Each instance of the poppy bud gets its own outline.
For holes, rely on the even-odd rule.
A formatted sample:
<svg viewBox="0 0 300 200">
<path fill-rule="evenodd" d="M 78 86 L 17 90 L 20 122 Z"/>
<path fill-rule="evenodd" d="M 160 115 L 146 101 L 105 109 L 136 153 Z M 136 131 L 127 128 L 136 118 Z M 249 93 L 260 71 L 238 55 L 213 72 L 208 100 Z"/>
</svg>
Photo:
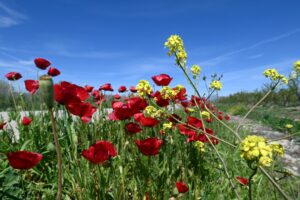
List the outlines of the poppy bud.
<svg viewBox="0 0 300 200">
<path fill-rule="evenodd" d="M 54 89 L 52 77 L 47 75 L 46 75 L 39 77 L 40 93 L 41 93 L 43 102 L 47 105 L 48 108 L 52 108 L 54 104 Z"/>
<path fill-rule="evenodd" d="M 49 143 L 48 144 L 46 148 L 48 151 L 55 151 L 55 147 L 53 143 L 51 142 Z"/>
</svg>

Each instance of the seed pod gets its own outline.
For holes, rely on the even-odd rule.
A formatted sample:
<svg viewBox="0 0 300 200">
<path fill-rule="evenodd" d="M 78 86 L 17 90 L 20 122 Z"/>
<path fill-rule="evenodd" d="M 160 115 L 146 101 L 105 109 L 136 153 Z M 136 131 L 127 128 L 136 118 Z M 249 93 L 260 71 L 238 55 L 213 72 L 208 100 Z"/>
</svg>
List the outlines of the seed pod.
<svg viewBox="0 0 300 200">
<path fill-rule="evenodd" d="M 46 104 L 49 109 L 53 108 L 54 104 L 54 89 L 52 77 L 47 75 L 44 75 L 39 78 L 39 84 L 40 88 L 39 88 L 42 99 L 42 101 Z"/>
</svg>

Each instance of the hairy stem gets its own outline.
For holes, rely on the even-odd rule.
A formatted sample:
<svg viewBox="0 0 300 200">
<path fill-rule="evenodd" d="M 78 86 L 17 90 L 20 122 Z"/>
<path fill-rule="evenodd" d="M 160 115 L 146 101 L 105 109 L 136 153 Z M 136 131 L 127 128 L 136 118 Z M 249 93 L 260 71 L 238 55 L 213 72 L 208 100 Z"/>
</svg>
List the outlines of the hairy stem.
<svg viewBox="0 0 300 200">
<path fill-rule="evenodd" d="M 56 129 L 55 122 L 54 113 L 52 108 L 49 109 L 51 121 L 53 134 L 54 135 L 54 139 L 57 156 L 58 166 L 58 189 L 57 198 L 58 200 L 62 200 L 62 160 L 61 149 L 58 138 L 58 134 Z"/>
</svg>

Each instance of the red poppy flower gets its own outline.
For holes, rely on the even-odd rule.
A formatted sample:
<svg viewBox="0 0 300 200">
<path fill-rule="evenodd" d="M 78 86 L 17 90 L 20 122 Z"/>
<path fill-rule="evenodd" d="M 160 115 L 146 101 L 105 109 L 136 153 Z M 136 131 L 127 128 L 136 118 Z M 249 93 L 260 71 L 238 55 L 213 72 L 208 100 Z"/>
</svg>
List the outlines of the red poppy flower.
<svg viewBox="0 0 300 200">
<path fill-rule="evenodd" d="M 144 115 L 140 117 L 139 121 L 142 126 L 149 127 L 153 127 L 155 126 L 160 122 L 154 118 L 150 117 L 145 117 Z"/>
<path fill-rule="evenodd" d="M 53 77 L 60 75 L 60 71 L 56 68 L 50 67 L 48 70 L 48 75 L 52 76 Z"/>
<path fill-rule="evenodd" d="M 172 79 L 169 75 L 165 74 L 159 74 L 161 75 L 153 76 L 152 79 L 155 83 L 157 86 L 166 86 L 170 84 L 168 83 L 170 83 Z"/>
<path fill-rule="evenodd" d="M 77 85 L 64 81 L 63 81 L 59 84 L 55 84 L 54 87 L 54 93 L 55 99 L 58 103 L 63 104 L 67 104 L 71 102 L 74 103 L 74 102 L 78 102 L 85 101 L 89 96 L 88 92 L 83 88 Z"/>
<path fill-rule="evenodd" d="M 9 80 L 13 81 L 18 80 L 23 77 L 22 76 L 20 73 L 16 72 L 10 72 L 6 74 L 5 77 Z"/>
<path fill-rule="evenodd" d="M 213 122 L 213 118 L 207 118 L 206 121 L 208 123 L 212 123 Z"/>
<path fill-rule="evenodd" d="M 7 153 L 7 155 L 9 162 L 10 166 L 14 168 L 15 169 L 24 169 L 26 170 L 32 168 L 37 165 L 41 161 L 43 157 L 42 154 L 37 153 L 33 152 L 23 151 L 18 151 L 14 152 L 11 152 Z"/>
<path fill-rule="evenodd" d="M 97 102 L 95 102 L 98 106 L 101 102 L 105 102 L 106 100 L 104 95 L 97 90 L 93 90 L 92 93 L 91 93 L 94 98 L 94 100 Z"/>
<path fill-rule="evenodd" d="M 249 180 L 246 178 L 239 176 L 236 177 L 236 178 L 238 182 L 242 185 L 248 185 L 249 184 Z"/>
<path fill-rule="evenodd" d="M 189 189 L 185 182 L 176 182 L 176 186 L 179 193 L 186 193 Z"/>
<path fill-rule="evenodd" d="M 118 94 L 115 94 L 114 97 L 114 99 L 120 99 L 122 97 Z"/>
<path fill-rule="evenodd" d="M 140 122 L 140 119 L 145 115 L 143 113 L 139 112 L 140 113 L 135 113 L 133 116 L 135 121 L 138 122 Z"/>
<path fill-rule="evenodd" d="M 202 130 L 203 126 L 201 119 L 199 119 L 195 117 L 188 116 L 187 119 L 187 123 L 192 126 L 197 128 L 201 128 Z"/>
<path fill-rule="evenodd" d="M 44 70 L 52 64 L 47 60 L 43 58 L 37 58 L 33 60 L 35 61 L 34 62 L 36 66 L 37 67 L 43 70 Z"/>
<path fill-rule="evenodd" d="M 82 122 L 87 123 L 91 121 L 93 115 L 97 110 L 97 108 L 92 106 L 90 103 L 80 102 L 71 102 L 66 105 L 67 110 L 73 114 L 80 117 L 82 121 Z"/>
<path fill-rule="evenodd" d="M 225 115 L 225 120 L 229 121 L 230 120 L 230 116 L 229 115 Z"/>
<path fill-rule="evenodd" d="M 124 91 L 125 93 L 127 89 L 126 86 L 120 86 L 118 90 L 118 92 L 123 93 Z"/>
<path fill-rule="evenodd" d="M 219 113 L 218 118 L 219 120 L 223 120 L 223 116 L 220 114 Z"/>
<path fill-rule="evenodd" d="M 87 149 L 82 151 L 82 156 L 83 154 L 84 158 L 88 160 L 94 164 L 101 164 L 107 161 L 112 157 L 118 156 L 117 155 L 117 151 L 112 143 L 108 141 L 97 141 L 96 143 L 91 146 Z"/>
<path fill-rule="evenodd" d="M 131 122 L 127 124 L 126 124 L 125 128 L 127 132 L 128 131 L 130 133 L 134 134 L 139 132 L 143 130 L 141 128 L 138 124 Z"/>
<path fill-rule="evenodd" d="M 0 122 L 0 130 L 3 130 L 5 125 L 8 123 L 4 122 Z"/>
<path fill-rule="evenodd" d="M 178 92 L 175 98 L 176 100 L 183 101 L 187 100 L 187 98 L 186 89 L 184 88 L 182 88 L 179 93 Z M 175 88 L 173 88 L 173 90 L 178 90 Z"/>
<path fill-rule="evenodd" d="M 110 83 L 107 83 L 105 84 L 101 86 L 100 86 L 99 90 L 102 91 L 100 90 L 109 91 L 114 91 Z"/>
<path fill-rule="evenodd" d="M 22 119 L 22 125 L 27 126 L 31 124 L 32 120 L 31 118 L 24 116 Z"/>
<path fill-rule="evenodd" d="M 131 85 L 130 90 L 132 93 L 136 93 L 137 91 L 135 87 L 133 85 L 132 87 Z"/>
<path fill-rule="evenodd" d="M 39 81 L 33 80 L 27 80 L 23 81 L 25 82 L 25 87 L 27 91 L 31 94 L 33 94 L 38 90 L 39 86 Z"/>
<path fill-rule="evenodd" d="M 163 142 L 162 140 L 154 137 L 143 140 L 136 140 L 134 141 L 137 146 L 142 154 L 149 156 L 156 155 L 158 154 L 160 149 L 161 145 Z"/>
<path fill-rule="evenodd" d="M 178 126 L 178 130 L 179 129 L 181 134 L 185 135 L 190 138 L 195 136 L 197 134 L 196 131 L 189 128 L 185 125 L 183 124 L 179 124 Z"/>
<path fill-rule="evenodd" d="M 137 111 L 134 113 L 138 113 L 137 112 L 145 109 L 148 105 L 147 101 L 144 99 L 140 97 L 132 97 L 128 99 L 127 102 L 128 107 L 134 111 Z"/>
<path fill-rule="evenodd" d="M 92 92 L 92 91 L 94 87 L 92 86 L 87 85 L 84 87 L 87 92 Z"/>
<path fill-rule="evenodd" d="M 114 109 L 113 107 L 114 111 L 111 114 L 112 119 L 115 120 L 122 120 L 129 119 L 133 114 L 132 115 L 132 110 L 125 104 L 122 102 L 121 101 L 118 105 L 115 101 L 114 104 Z"/>
<path fill-rule="evenodd" d="M 157 105 L 161 107 L 164 107 L 169 105 L 169 100 L 167 99 L 163 99 L 161 95 L 160 91 L 156 91 L 153 95 L 154 100 L 155 99 Z"/>
</svg>

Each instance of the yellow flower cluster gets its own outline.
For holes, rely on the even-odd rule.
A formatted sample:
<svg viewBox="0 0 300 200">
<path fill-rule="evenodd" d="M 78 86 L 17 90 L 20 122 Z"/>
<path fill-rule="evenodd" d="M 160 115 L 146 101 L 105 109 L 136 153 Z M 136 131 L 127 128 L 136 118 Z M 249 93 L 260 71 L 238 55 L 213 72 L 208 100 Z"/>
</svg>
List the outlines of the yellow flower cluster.
<svg viewBox="0 0 300 200">
<path fill-rule="evenodd" d="M 242 157 L 246 160 L 252 162 L 257 162 L 258 167 L 259 166 L 270 166 L 272 161 L 273 161 L 272 156 L 272 152 L 276 153 L 280 155 L 283 155 L 283 148 L 281 145 L 277 144 L 268 144 L 265 138 L 258 136 L 254 135 L 250 135 L 245 138 L 242 142 L 240 147 L 241 151 L 241 157 Z"/>
<path fill-rule="evenodd" d="M 150 116 L 153 117 L 161 117 L 163 114 L 163 110 L 157 109 L 155 107 L 151 106 L 147 106 L 145 109 L 145 113 Z"/>
<path fill-rule="evenodd" d="M 288 79 L 283 75 L 279 74 L 277 70 L 273 68 L 271 69 L 266 69 L 263 73 L 265 77 L 269 78 L 273 81 L 281 80 L 283 83 L 288 84 Z"/>
<path fill-rule="evenodd" d="M 163 126 L 163 130 L 171 129 L 173 124 L 171 123 L 173 122 L 167 122 L 169 123 L 164 123 Z"/>
<path fill-rule="evenodd" d="M 206 111 L 202 111 L 201 114 L 203 118 L 210 118 L 210 113 Z"/>
<path fill-rule="evenodd" d="M 175 55 L 178 57 L 179 62 L 181 62 L 185 63 L 187 58 L 187 54 L 184 47 L 183 41 L 180 36 L 176 35 L 171 35 L 165 43 L 165 47 L 169 48 L 168 56 Z"/>
<path fill-rule="evenodd" d="M 281 156 L 282 157 L 283 157 L 284 151 L 284 149 L 282 145 L 277 143 L 273 143 L 275 144 L 271 144 L 271 146 L 274 152 Z"/>
<path fill-rule="evenodd" d="M 210 88 L 216 90 L 220 90 L 222 87 L 222 83 L 220 81 L 214 80 L 210 83 Z"/>
<path fill-rule="evenodd" d="M 172 99 L 181 91 L 179 90 L 174 90 L 168 86 L 163 86 L 160 92 L 163 99 Z"/>
<path fill-rule="evenodd" d="M 293 68 L 296 73 L 300 76 L 300 60 L 296 61 L 294 64 L 294 68 Z"/>
<path fill-rule="evenodd" d="M 205 147 L 204 143 L 200 141 L 196 141 L 194 144 L 195 148 L 199 151 L 201 152 L 205 152 Z"/>
<path fill-rule="evenodd" d="M 193 65 L 191 68 L 192 75 L 195 77 L 199 75 L 201 71 L 201 68 L 197 65 Z"/>
<path fill-rule="evenodd" d="M 144 97 L 146 97 L 148 94 L 149 96 L 152 90 L 152 88 L 149 82 L 145 80 L 140 80 L 136 87 L 135 87 L 139 95 L 139 96 Z"/>
</svg>

